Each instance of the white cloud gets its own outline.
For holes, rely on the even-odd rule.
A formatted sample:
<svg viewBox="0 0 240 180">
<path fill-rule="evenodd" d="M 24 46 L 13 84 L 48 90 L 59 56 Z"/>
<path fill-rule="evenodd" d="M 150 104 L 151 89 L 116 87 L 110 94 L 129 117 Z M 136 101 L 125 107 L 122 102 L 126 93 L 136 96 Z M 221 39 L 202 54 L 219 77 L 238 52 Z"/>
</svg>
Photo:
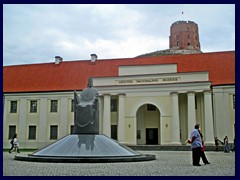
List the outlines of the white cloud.
<svg viewBox="0 0 240 180">
<path fill-rule="evenodd" d="M 144 4 L 140 5 L 132 4 L 100 4 L 102 5 L 80 4 L 55 5 L 49 4 L 40 5 L 18 4 L 5 4 L 3 8 L 3 65 L 31 63 L 41 63 L 53 61 L 55 55 L 59 55 L 68 60 L 80 59 L 90 59 L 90 54 L 94 53 L 98 54 L 99 59 L 136 57 L 135 56 L 157 50 L 167 49 L 169 46 L 170 27 L 173 22 L 180 20 L 191 20 L 197 23 L 199 27 L 200 41 L 202 51 L 207 52 L 212 51 L 231 50 L 235 50 L 235 6 L 226 4 L 222 5 L 215 4 L 188 5 L 181 4 L 177 5 L 159 4 L 154 4 L 150 5 Z"/>
</svg>

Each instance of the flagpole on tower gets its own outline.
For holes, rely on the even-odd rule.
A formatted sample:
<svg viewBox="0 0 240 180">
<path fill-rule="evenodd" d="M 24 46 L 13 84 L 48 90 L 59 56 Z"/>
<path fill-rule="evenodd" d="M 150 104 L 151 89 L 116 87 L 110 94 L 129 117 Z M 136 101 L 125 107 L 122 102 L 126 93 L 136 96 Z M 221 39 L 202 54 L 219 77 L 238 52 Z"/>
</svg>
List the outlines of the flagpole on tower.
<svg viewBox="0 0 240 180">
<path fill-rule="evenodd" d="M 182 10 L 182 16 L 184 22 L 184 12 Z"/>
</svg>

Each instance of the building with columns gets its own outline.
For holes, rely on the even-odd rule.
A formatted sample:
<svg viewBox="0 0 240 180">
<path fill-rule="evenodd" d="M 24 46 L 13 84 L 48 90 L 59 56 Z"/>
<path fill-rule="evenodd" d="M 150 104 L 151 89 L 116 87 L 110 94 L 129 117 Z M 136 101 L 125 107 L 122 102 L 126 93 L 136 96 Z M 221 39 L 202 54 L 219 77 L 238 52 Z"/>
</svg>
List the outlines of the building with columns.
<svg viewBox="0 0 240 180">
<path fill-rule="evenodd" d="M 128 145 L 149 145 L 153 144 L 162 145 L 182 145 L 189 136 L 195 124 L 200 123 L 203 132 L 206 144 L 213 144 L 215 135 L 222 140 L 226 134 L 232 143 L 235 134 L 235 51 L 221 52 L 178 55 L 170 55 L 154 57 L 128 58 L 124 59 L 68 61 L 38 64 L 3 66 L 3 99 L 4 105 L 3 128 L 3 142 L 4 148 L 8 148 L 12 133 L 18 132 L 21 148 L 40 148 L 68 134 L 72 133 L 74 120 L 73 102 L 75 90 L 79 92 L 87 86 L 88 77 L 93 77 L 93 86 L 99 90 L 100 112 L 100 132 L 121 142 Z"/>
<path fill-rule="evenodd" d="M 93 78 L 93 84 L 99 93 L 100 133 L 108 136 L 126 145 L 182 145 L 189 136 L 196 123 L 200 124 L 205 140 L 205 144 L 214 145 L 214 136 L 222 139 L 227 135 L 231 144 L 235 136 L 235 51 L 231 51 L 204 53 L 200 52 L 200 47 L 197 24 L 190 22 L 178 22 L 173 24 L 170 39 L 171 44 L 169 50 L 162 51 L 160 55 L 156 52 L 139 56 L 134 58 L 114 59 L 98 59 L 97 54 L 91 54 L 91 60 L 65 60 L 59 56 L 55 56 L 55 62 L 49 63 L 3 66 L 3 148 L 9 148 L 9 142 L 15 131 L 18 135 L 21 148 L 37 149 L 47 145 L 73 132 L 74 116 L 73 102 L 75 89 L 79 94 L 87 86 L 88 78 Z M 180 31 L 176 28 L 181 25 Z"/>
</svg>

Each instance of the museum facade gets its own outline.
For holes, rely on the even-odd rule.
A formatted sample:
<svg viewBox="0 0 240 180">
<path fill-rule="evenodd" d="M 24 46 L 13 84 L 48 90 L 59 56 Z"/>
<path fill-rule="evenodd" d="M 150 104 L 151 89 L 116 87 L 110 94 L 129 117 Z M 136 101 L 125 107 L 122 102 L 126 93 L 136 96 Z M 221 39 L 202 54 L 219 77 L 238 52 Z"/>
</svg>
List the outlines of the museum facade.
<svg viewBox="0 0 240 180">
<path fill-rule="evenodd" d="M 214 144 L 214 136 L 222 139 L 227 135 L 232 143 L 235 133 L 235 51 L 177 55 L 170 55 L 154 57 L 146 57 L 102 60 L 98 59 L 71 61 L 64 61 L 57 56 L 54 63 L 49 63 L 8 66 L 3 66 L 3 99 L 4 105 L 3 128 L 3 140 L 4 148 L 9 148 L 9 141 L 14 133 L 18 133 L 21 148 L 40 148 L 69 134 L 73 133 L 74 115 L 73 101 L 74 97 L 74 90 L 80 93 L 87 85 L 88 78 L 93 78 L 93 84 L 99 93 L 99 107 L 100 127 L 99 132 L 128 145 L 182 145 L 189 136 L 195 124 L 200 123 L 205 139 L 205 144 Z"/>
</svg>

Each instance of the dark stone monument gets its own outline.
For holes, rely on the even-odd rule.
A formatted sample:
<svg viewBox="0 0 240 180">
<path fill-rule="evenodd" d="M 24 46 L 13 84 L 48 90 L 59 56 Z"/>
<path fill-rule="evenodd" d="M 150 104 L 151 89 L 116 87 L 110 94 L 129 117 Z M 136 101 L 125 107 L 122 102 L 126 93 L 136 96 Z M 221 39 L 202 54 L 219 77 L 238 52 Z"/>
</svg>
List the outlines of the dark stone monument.
<svg viewBox="0 0 240 180">
<path fill-rule="evenodd" d="M 89 78 L 88 85 L 88 87 L 83 90 L 79 96 L 75 90 L 74 93 L 74 134 L 99 134 L 99 112 L 98 108 L 99 106 L 98 97 L 98 93 L 96 89 L 93 86 L 92 78 Z"/>
<path fill-rule="evenodd" d="M 144 155 L 120 143 L 102 134 L 99 134 L 99 109 L 98 94 L 97 90 L 93 87 L 93 83 L 91 77 L 88 82 L 88 87 L 82 91 L 79 96 L 75 90 L 74 93 L 74 133 L 66 136 L 47 146 L 27 156 L 16 155 L 14 159 L 24 161 L 51 162 L 75 162 L 80 163 L 111 162 L 122 162 L 145 161 L 154 160 L 156 155 L 152 155 L 146 154 Z"/>
</svg>

